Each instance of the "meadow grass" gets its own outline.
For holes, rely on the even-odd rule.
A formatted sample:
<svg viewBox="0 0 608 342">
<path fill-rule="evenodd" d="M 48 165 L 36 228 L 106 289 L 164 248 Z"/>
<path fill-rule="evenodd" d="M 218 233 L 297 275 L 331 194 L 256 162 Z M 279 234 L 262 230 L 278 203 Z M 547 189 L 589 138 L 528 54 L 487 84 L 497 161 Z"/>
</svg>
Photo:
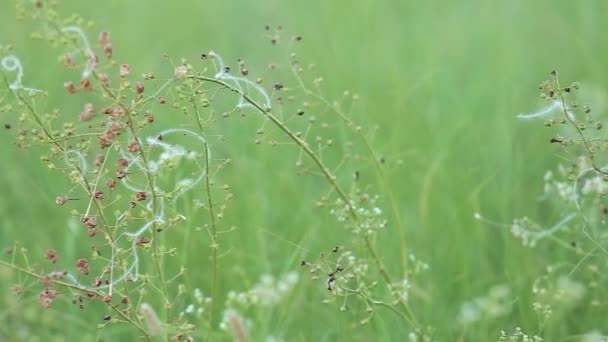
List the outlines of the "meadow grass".
<svg viewBox="0 0 608 342">
<path fill-rule="evenodd" d="M 405 229 L 409 251 L 431 266 L 412 282 L 410 305 L 417 318 L 436 341 L 496 341 L 502 330 L 513 332 L 517 326 L 548 341 L 580 340 L 582 334 L 603 329 L 604 297 L 599 292 L 600 307 L 580 305 L 555 308 L 555 315 L 542 324 L 534 310 L 533 283 L 546 276 L 546 266 L 566 264 L 564 274 L 576 269 L 576 263 L 604 265 L 605 253 L 575 254 L 561 245 L 575 241 L 587 252 L 595 246 L 579 233 L 540 242 L 534 249 L 523 246 L 505 230 L 473 219 L 476 211 L 496 221 L 509 223 L 515 217 L 529 216 L 547 228 L 562 218 L 561 207 L 537 201 L 543 190 L 545 172 L 573 156 L 548 143 L 554 132 L 542 127 L 542 121 L 520 121 L 515 115 L 543 107 L 536 87 L 555 68 L 567 79 L 579 79 L 601 114 L 606 98 L 606 48 L 602 46 L 606 27 L 602 15 L 608 8 L 603 1 L 570 2 L 543 1 L 527 2 L 473 1 L 466 3 L 435 1 L 314 1 L 294 3 L 277 1 L 253 2 L 108 2 L 93 8 L 85 2 L 63 1 L 60 11 L 65 14 L 77 13 L 96 22 L 95 28 L 88 31 L 92 40 L 100 30 L 110 30 L 118 59 L 132 63 L 136 75 L 152 70 L 174 71 L 162 54 L 198 62 L 200 54 L 214 49 L 229 61 L 244 58 L 250 71 L 263 74 L 269 85 L 276 81 L 266 65 L 286 60 L 285 44 L 294 33 L 303 37 L 297 58 L 317 65 L 315 73 L 324 77 L 324 93 L 330 100 L 340 99 L 345 90 L 359 95 L 352 118 L 367 130 L 379 126 L 371 143 L 375 152 L 386 161 L 385 168 Z M 220 306 L 230 290 L 241 292 L 256 286 L 264 273 L 278 277 L 297 271 L 301 278 L 284 301 L 270 309 L 253 307 L 244 313 L 253 323 L 250 333 L 254 341 L 274 336 L 290 341 L 328 340 L 403 340 L 414 328 L 380 306 L 367 325 L 356 324 L 366 318 L 363 305 L 353 303 L 355 315 L 342 313 L 338 305 L 321 303 L 330 297 L 323 280 L 311 280 L 300 260 L 317 260 L 319 254 L 348 241 L 350 233 L 324 210 L 314 205 L 328 190 L 323 178 L 296 176 L 297 149 L 254 144 L 261 121 L 253 113 L 242 118 L 235 112 L 230 119 L 213 127 L 215 163 L 231 158 L 231 163 L 215 176 L 214 183 L 228 184 L 235 197 L 226 210 L 222 228 L 237 227 L 234 232 L 220 235 L 222 251 L 216 289 Z M 14 146 L 16 129 L 2 131 L 2 174 L 0 181 L 0 240 L 5 248 L 17 241 L 29 251 L 28 258 L 40 263 L 48 247 L 56 249 L 64 261 L 92 255 L 79 222 L 53 203 L 71 184 L 46 168 L 39 158 L 48 148 L 34 147 L 24 151 Z M 58 340 L 133 339 L 138 332 L 117 323 L 96 331 L 108 309 L 98 302 L 82 311 L 66 301 L 41 310 L 37 294 L 15 298 L 8 289 L 21 275 L 0 267 L 2 302 L 0 337 L 11 340 L 24 333 L 28 340 Z M 207 297 L 212 291 L 211 243 L 207 231 L 195 229 L 209 221 L 209 214 L 184 200 L 176 202 L 177 211 L 188 217 L 188 223 L 168 233 L 163 243 L 178 250 L 164 260 L 167 274 L 175 274 L 184 263 L 189 269 L 181 281 L 189 289 L 200 288 Z M 0 13 L 0 44 L 11 44 L 25 67 L 24 85 L 60 92 L 66 74 L 58 61 L 63 51 L 30 38 L 32 21 L 17 22 L 11 5 L 3 4 Z M 509 313 L 464 324 L 457 322 L 463 304 L 488 295 L 495 286 L 509 287 Z M 378 235 L 375 245 L 389 273 L 399 275 L 403 264 L 395 216 L 390 217 L 388 229 Z M 359 180 L 381 196 L 378 205 L 390 216 L 391 204 L 372 163 L 351 161 L 349 167 L 360 171 Z M 266 36 L 265 25 L 284 25 L 287 32 L 275 47 Z M 43 106 L 63 108 L 66 116 L 81 112 L 81 103 L 57 102 L 51 97 Z M 356 139 L 347 127 L 333 130 L 333 140 Z M 154 113 L 160 127 L 172 127 L 176 116 Z M 175 299 L 175 313 L 193 303 L 192 295 Z M 209 307 L 202 317 L 187 316 L 205 330 Z M 16 116 L 2 112 L 1 122 L 17 126 Z M 221 319 L 221 311 L 215 307 L 214 330 Z M 211 338 L 230 340 L 230 335 L 217 332 Z M 215 189 L 215 198 L 223 198 L 225 190 Z M 196 336 L 209 337 L 207 331 L 198 331 Z M 235 102 L 239 99 L 226 96 L 222 100 Z"/>
</svg>

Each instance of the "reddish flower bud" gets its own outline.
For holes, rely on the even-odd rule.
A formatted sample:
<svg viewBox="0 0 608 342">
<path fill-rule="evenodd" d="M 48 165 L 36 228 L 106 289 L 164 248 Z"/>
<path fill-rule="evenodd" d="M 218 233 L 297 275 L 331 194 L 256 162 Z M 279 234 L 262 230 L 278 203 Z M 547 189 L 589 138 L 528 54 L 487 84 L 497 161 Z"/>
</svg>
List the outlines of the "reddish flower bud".
<svg viewBox="0 0 608 342">
<path fill-rule="evenodd" d="M 81 222 L 90 228 L 95 228 L 97 225 L 96 218 L 91 216 L 86 216 L 81 219 Z"/>
<path fill-rule="evenodd" d="M 113 54 L 113 47 L 111 43 L 108 43 L 104 45 L 104 52 L 105 56 L 109 59 L 111 59 Z"/>
<path fill-rule="evenodd" d="M 102 154 L 97 154 L 94 162 L 96 166 L 99 166 L 103 164 L 105 160 L 105 156 Z"/>
<path fill-rule="evenodd" d="M 144 87 L 143 83 L 139 82 L 138 81 L 135 85 L 136 92 L 139 94 L 142 94 L 143 93 L 145 88 Z"/>
<path fill-rule="evenodd" d="M 68 93 L 73 94 L 77 92 L 77 90 L 75 86 L 72 81 L 68 81 L 64 83 L 64 87 Z"/>
<path fill-rule="evenodd" d="M 81 88 L 85 91 L 92 91 L 92 86 L 91 82 L 87 79 L 82 79 L 80 83 Z"/>
<path fill-rule="evenodd" d="M 71 53 L 66 53 L 63 60 L 65 68 L 66 67 L 73 67 L 75 66 L 73 57 Z"/>
<path fill-rule="evenodd" d="M 57 263 L 58 259 L 57 252 L 53 249 L 48 249 L 44 258 L 54 264 L 55 263 Z"/>
<path fill-rule="evenodd" d="M 137 201 L 142 201 L 146 199 L 147 198 L 147 194 L 144 192 L 137 192 L 136 197 Z"/>
<path fill-rule="evenodd" d="M 135 153 L 139 151 L 140 151 L 140 146 L 138 142 L 134 141 L 130 143 L 129 142 L 128 149 L 131 153 Z"/>
<path fill-rule="evenodd" d="M 114 179 L 109 179 L 106 184 L 108 188 L 113 189 L 115 188 L 116 184 L 116 180 Z"/>
<path fill-rule="evenodd" d="M 101 191 L 96 191 L 94 194 L 94 198 L 98 200 L 103 200 L 104 198 L 104 193 Z"/>
<path fill-rule="evenodd" d="M 76 261 L 76 266 L 79 270 L 79 272 L 85 275 L 87 275 L 90 273 L 89 264 L 87 260 L 82 258 Z"/>
<path fill-rule="evenodd" d="M 115 173 L 117 178 L 120 179 L 124 179 L 122 178 L 126 177 L 126 173 L 125 172 L 121 170 L 117 170 Z"/>
<path fill-rule="evenodd" d="M 41 305 L 45 308 L 49 308 L 56 297 L 56 295 L 57 295 L 55 290 L 49 289 L 47 288 L 42 291 L 39 295 L 39 301 Z"/>
</svg>

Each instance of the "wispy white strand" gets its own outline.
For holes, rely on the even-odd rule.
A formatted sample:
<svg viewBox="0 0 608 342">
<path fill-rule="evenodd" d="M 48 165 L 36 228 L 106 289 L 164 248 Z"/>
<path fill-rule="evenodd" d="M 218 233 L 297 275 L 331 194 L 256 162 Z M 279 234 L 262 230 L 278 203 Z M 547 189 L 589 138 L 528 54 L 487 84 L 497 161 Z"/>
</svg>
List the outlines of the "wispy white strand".
<svg viewBox="0 0 608 342">
<path fill-rule="evenodd" d="M 156 198 L 158 204 L 155 213 L 152 206 L 154 199 L 150 199 L 144 208 L 154 215 L 154 219 L 145 223 L 136 232 L 122 232 L 110 246 L 111 254 L 108 266 L 110 270 L 110 279 L 108 283 L 97 286 L 93 286 L 81 283 L 78 277 L 70 273 L 61 275 L 69 282 L 85 290 L 96 290 L 109 289 L 111 295 L 113 287 L 125 280 L 138 281 L 140 260 L 137 250 L 138 239 L 157 223 L 165 223 L 165 205 L 163 197 Z M 168 129 L 160 132 L 153 137 L 147 137 L 144 142 L 139 141 L 141 148 L 145 145 L 152 147 L 158 146 L 163 150 L 158 159 L 153 161 L 157 166 L 154 170 L 158 170 L 158 165 L 162 165 L 162 162 L 174 157 L 184 157 L 188 155 L 187 150 L 182 146 L 165 142 L 158 139 L 159 135 L 165 137 L 172 134 L 179 134 L 192 136 L 202 144 L 202 148 L 210 159 L 210 150 L 207 142 L 202 135 L 186 129 Z M 119 247 L 119 242 L 125 239 L 131 240 L 130 247 L 127 251 L 130 259 L 128 266 L 118 276 L 114 273 L 123 265 L 118 265 L 116 259 L 120 250 L 125 251 Z M 143 172 L 151 172 L 143 164 L 139 156 L 121 150 L 121 156 L 129 161 L 126 170 L 130 167 L 138 168 Z M 66 163 L 71 167 L 77 168 L 68 158 L 75 156 L 78 160 L 82 172 L 86 172 L 87 168 L 86 158 L 80 151 L 70 150 L 65 153 Z M 187 187 L 180 188 L 178 193 L 173 200 L 187 192 L 199 183 L 208 173 L 207 169 L 202 169 L 195 180 L 188 183 Z M 146 191 L 128 183 L 127 176 L 122 182 L 126 188 L 134 192 Z M 117 225 L 127 217 L 126 212 L 117 217 Z"/>
<path fill-rule="evenodd" d="M 80 173 L 80 176 L 81 180 L 85 180 L 85 174 L 88 170 L 87 162 L 85 157 L 80 151 L 74 150 L 66 150 L 64 156 L 65 154 L 65 161 L 67 165 Z M 78 166 L 74 165 L 70 160 L 70 159 L 71 154 L 72 155 L 76 156 L 79 162 Z"/>
<path fill-rule="evenodd" d="M 526 235 L 532 237 L 536 241 L 547 237 L 554 234 L 558 231 L 562 229 L 568 223 L 577 217 L 578 213 L 571 213 L 565 217 L 551 228 L 541 231 L 534 231 L 526 230 Z M 513 224 L 508 224 L 495 221 L 484 218 L 481 214 L 475 212 L 474 218 L 479 221 L 495 227 L 502 228 L 508 228 L 513 227 Z"/>
<path fill-rule="evenodd" d="M 166 141 L 161 141 L 158 136 L 166 137 L 172 134 L 182 134 L 192 136 L 202 144 L 202 150 L 210 156 L 211 152 L 206 141 L 202 135 L 186 129 L 176 129 L 164 130 L 153 136 L 145 137 L 145 143 L 140 143 L 140 146 L 159 147 L 162 151 L 157 159 L 148 161 L 148 166 L 146 167 L 140 157 L 131 153 L 121 150 L 122 157 L 128 161 L 128 165 L 124 172 L 128 173 L 133 166 L 143 172 L 158 172 L 161 165 L 168 160 L 176 157 L 180 158 L 187 157 L 189 152 L 181 145 L 167 143 Z M 207 170 L 202 168 L 194 180 L 187 182 L 187 186 L 181 187 L 175 196 L 173 196 L 173 201 L 193 188 L 207 175 Z M 129 181 L 128 177 L 124 177 L 122 183 L 126 188 L 134 192 L 144 192 L 145 188 L 140 188 Z M 167 192 L 176 190 L 160 189 L 155 188 L 156 191 Z"/>
<path fill-rule="evenodd" d="M 271 109 L 271 101 L 269 96 L 265 90 L 258 84 L 244 77 L 239 77 L 231 75 L 225 71 L 226 69 L 222 59 L 217 53 L 212 51 L 208 54 L 214 58 L 218 61 L 219 70 L 214 77 L 218 79 L 231 82 L 238 90 L 239 94 L 239 101 L 236 106 L 239 109 L 247 107 L 255 107 L 245 99 L 246 92 L 245 91 L 242 84 L 249 86 L 256 90 L 263 97 L 265 102 L 264 104 L 267 109 Z"/>
<path fill-rule="evenodd" d="M 543 118 L 547 116 L 557 109 L 561 108 L 565 108 L 566 114 L 571 120 L 575 121 L 575 116 L 565 104 L 560 100 L 555 100 L 547 106 L 540 110 L 536 112 L 524 114 L 525 113 L 519 114 L 516 117 L 523 120 L 528 120 L 532 119 Z"/>
<path fill-rule="evenodd" d="M 566 226 L 566 224 L 573 220 L 577 215 L 576 213 L 570 213 L 569 215 L 565 217 L 551 228 L 538 232 L 530 232 L 530 234 L 534 236 L 537 240 L 550 236 L 562 229 L 562 228 Z"/>
<path fill-rule="evenodd" d="M 3 70 L 7 72 L 16 72 L 15 80 L 10 84 L 9 83 L 9 88 L 14 91 L 21 89 L 33 93 L 42 92 L 41 90 L 27 87 L 23 87 L 22 83 L 23 73 L 23 67 L 19 58 L 14 55 L 7 55 L 0 60 L 0 64 Z"/>
<path fill-rule="evenodd" d="M 88 57 L 88 59 L 85 68 L 82 73 L 82 79 L 86 79 L 91 75 L 97 64 L 96 59 L 97 58 L 91 47 L 87 36 L 81 28 L 76 26 L 68 26 L 61 29 L 61 33 L 74 33 L 78 35 L 80 43 L 80 48 Z"/>
<path fill-rule="evenodd" d="M 589 168 L 582 170 L 577 176 L 574 181 L 573 185 L 574 195 L 574 201 L 577 208 L 580 212 L 582 210 L 580 201 L 579 188 L 579 181 L 587 174 L 591 172 L 595 172 L 597 171 L 593 168 Z"/>
</svg>

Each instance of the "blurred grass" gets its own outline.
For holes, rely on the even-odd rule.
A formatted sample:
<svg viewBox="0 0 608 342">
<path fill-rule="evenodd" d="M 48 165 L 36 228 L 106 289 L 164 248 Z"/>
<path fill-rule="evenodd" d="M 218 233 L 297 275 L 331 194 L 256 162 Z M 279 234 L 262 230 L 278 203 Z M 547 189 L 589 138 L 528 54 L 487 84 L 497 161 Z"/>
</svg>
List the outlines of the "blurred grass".
<svg viewBox="0 0 608 342">
<path fill-rule="evenodd" d="M 474 211 L 508 223 L 512 217 L 527 215 L 548 221 L 557 215 L 539 206 L 535 198 L 542 190 L 542 175 L 558 158 L 539 122 L 519 122 L 513 116 L 539 107 L 536 87 L 554 67 L 568 80 L 575 78 L 588 85 L 605 85 L 608 53 L 605 43 L 607 1 L 376 1 L 313 0 L 304 2 L 269 1 L 152 1 L 128 2 L 115 0 L 106 2 L 64 1 L 61 10 L 65 14 L 78 13 L 97 22 L 97 28 L 111 31 L 118 61 L 137 61 L 138 71 L 159 69 L 162 53 L 196 60 L 200 53 L 213 49 L 229 59 L 246 58 L 250 68 L 263 68 L 282 52 L 261 37 L 265 25 L 285 25 L 287 32 L 303 35 L 300 58 L 317 64 L 331 98 L 348 89 L 362 96 L 356 118 L 368 127 L 379 125 L 381 134 L 374 141 L 375 148 L 390 162 L 399 157 L 405 165 L 390 174 L 405 219 L 410 246 L 417 256 L 432 265 L 422 284 L 429 298 L 426 304 L 415 308 L 421 321 L 433 326 L 444 341 L 466 336 L 466 340 L 487 341 L 497 338 L 499 330 L 515 325 L 534 330 L 536 325 L 529 301 L 530 282 L 560 254 L 542 256 L 518 245 L 506 234 L 473 221 Z M 222 149 L 236 163 L 225 172 L 238 199 L 231 209 L 238 232 L 227 235 L 225 243 L 239 247 L 223 261 L 223 267 L 235 274 L 221 285 L 225 288 L 246 289 L 263 272 L 279 273 L 296 268 L 301 252 L 264 231 L 268 230 L 312 250 L 326 249 L 340 241 L 343 232 L 321 212 L 311 209 L 319 193 L 312 182 L 293 177 L 293 160 L 254 148 L 251 134 L 233 134 Z M 44 170 L 36 153 L 24 153 L 10 145 L 15 132 L 3 131 L 0 135 L 1 152 L 0 203 L 0 242 L 5 246 L 18 239 L 38 255 L 49 246 L 68 246 L 73 242 L 60 240 L 68 216 L 53 205 L 53 198 L 65 189 Z M 335 320 L 340 313 L 309 300 L 321 298 L 307 285 L 298 287 L 294 302 L 280 314 L 281 326 L 289 340 L 337 340 L 354 333 L 346 320 Z M 12 44 L 26 66 L 25 80 L 36 87 L 57 90 L 64 83 L 48 65 L 56 61 L 56 53 L 43 43 L 29 40 L 30 24 L 16 23 L 10 4 L 0 4 L 0 42 Z M 497 283 L 508 283 L 520 297 L 513 314 L 495 325 L 479 326 L 463 333 L 454 321 L 461 303 L 479 295 Z M 361 335 L 395 339 L 408 330 L 389 321 L 376 322 Z M 388 232 L 379 240 L 388 266 L 398 269 L 398 246 L 393 242 L 397 232 Z M 200 273 L 191 275 L 192 281 L 205 283 L 209 266 L 205 253 L 186 257 L 200 260 Z M 591 318 L 573 330 L 556 331 L 554 337 L 577 332 L 601 324 Z M 2 117 L 3 122 L 15 124 L 15 117 Z"/>
</svg>

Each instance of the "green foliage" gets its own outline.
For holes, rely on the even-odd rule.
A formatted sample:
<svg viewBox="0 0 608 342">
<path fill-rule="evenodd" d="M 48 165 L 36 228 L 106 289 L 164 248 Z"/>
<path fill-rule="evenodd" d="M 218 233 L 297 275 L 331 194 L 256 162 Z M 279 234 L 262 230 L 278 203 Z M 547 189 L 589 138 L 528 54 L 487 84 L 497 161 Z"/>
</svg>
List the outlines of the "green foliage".
<svg viewBox="0 0 608 342">
<path fill-rule="evenodd" d="M 591 149 L 583 145 L 602 137 L 601 124 L 606 99 L 603 1 L 474 2 L 338 1 L 296 2 L 109 2 L 98 4 L 76 1 L 55 2 L 18 1 L 0 11 L 0 44 L 0 58 L 15 54 L 23 65 L 22 87 L 8 91 L 16 72 L 3 71 L 0 110 L 3 176 L 0 185 L 0 241 L 7 249 L 0 259 L 12 267 L 0 267 L 1 340 L 128 340 L 155 333 L 154 315 L 158 316 L 162 338 L 178 336 L 217 340 L 272 340 L 396 340 L 535 340 L 535 335 L 547 341 L 602 337 L 604 326 L 602 203 L 601 181 L 585 175 L 591 195 L 578 205 L 561 197 L 559 190 L 572 185 L 587 165 L 603 168 L 601 151 L 589 165 L 589 153 L 605 149 L 602 141 Z M 551 114 L 555 122 L 521 122 L 515 114 L 543 105 L 534 90 L 552 68 L 581 81 L 580 91 L 564 103 L 580 102 L 578 118 L 588 134 L 582 137 L 559 109 Z M 124 154 L 137 153 L 132 137 L 139 136 L 145 162 L 162 160 L 162 172 L 144 172 L 137 166 L 124 170 L 134 189 L 107 189 Z M 127 274 L 137 249 L 140 265 L 138 282 L 118 281 L 109 305 L 103 300 L 109 289 L 88 289 L 113 256 L 124 260 L 116 263 L 116 274 Z M 68 25 L 83 29 L 100 61 L 90 79 L 94 91 L 82 91 L 81 77 L 89 62 L 77 31 L 60 29 Z M 125 114 L 115 113 L 125 129 L 109 148 L 101 149 L 99 136 L 108 131 L 105 108 L 126 106 Z M 255 87 L 217 76 L 220 66 L 209 50 L 221 54 L 232 75 L 255 81 L 269 94 L 272 110 L 266 111 L 265 97 Z M 78 277 L 51 286 L 57 293 L 42 293 L 49 279 L 36 279 L 56 269 L 67 270 Z M 109 31 L 113 57 L 106 60 L 107 46 L 96 42 L 100 31 Z M 161 134 L 167 143 L 184 149 L 171 154 L 153 140 Z M 501 227 L 475 220 L 474 212 L 499 222 L 513 222 Z M 546 85 L 562 91 L 565 86 L 552 77 Z M 124 235 L 117 245 L 108 238 L 140 231 L 136 236 Z M 119 77 L 122 64 L 129 64 L 130 74 Z M 103 164 L 93 164 L 97 153 L 106 156 Z M 96 185 L 103 189 L 104 199 L 95 198 Z M 246 87 L 248 99 L 239 95 L 239 84 Z M 107 74 L 111 84 L 104 90 L 102 74 Z M 586 103 L 591 104 L 593 118 L 586 118 Z M 93 103 L 94 113 L 88 113 L 85 103 Z M 235 104 L 258 104 L 238 110 Z M 78 274 L 89 265 L 91 275 Z M 192 183 L 195 190 L 181 194 Z M 45 310 L 44 299 L 54 299 Z"/>
</svg>

